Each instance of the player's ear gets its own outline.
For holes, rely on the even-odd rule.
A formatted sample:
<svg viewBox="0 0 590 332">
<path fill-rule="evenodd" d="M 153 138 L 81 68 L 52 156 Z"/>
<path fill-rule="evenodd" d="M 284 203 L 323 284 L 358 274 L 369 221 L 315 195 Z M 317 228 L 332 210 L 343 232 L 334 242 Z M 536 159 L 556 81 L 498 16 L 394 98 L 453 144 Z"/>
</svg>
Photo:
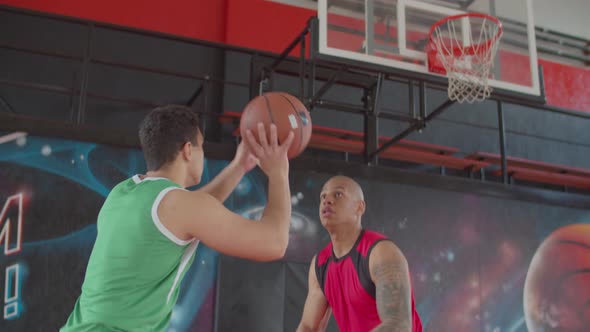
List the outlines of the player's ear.
<svg viewBox="0 0 590 332">
<path fill-rule="evenodd" d="M 187 141 L 183 145 L 180 152 L 184 160 L 190 160 L 192 152 L 192 143 Z"/>
<path fill-rule="evenodd" d="M 365 212 L 366 206 L 366 204 L 364 200 L 359 200 L 358 203 L 357 213 L 361 216 L 363 216 Z"/>
</svg>

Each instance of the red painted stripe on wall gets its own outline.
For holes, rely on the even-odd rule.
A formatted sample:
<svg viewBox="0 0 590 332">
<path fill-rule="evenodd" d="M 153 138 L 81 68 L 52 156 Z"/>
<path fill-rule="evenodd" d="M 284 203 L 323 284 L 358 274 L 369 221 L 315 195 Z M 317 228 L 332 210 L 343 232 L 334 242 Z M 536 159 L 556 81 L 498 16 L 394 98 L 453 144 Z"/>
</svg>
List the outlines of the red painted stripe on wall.
<svg viewBox="0 0 590 332">
<path fill-rule="evenodd" d="M 131 27 L 216 42 L 223 42 L 225 37 L 226 13 L 227 0 L 177 0 L 169 1 L 147 0 L 54 0 L 47 1 L 42 0 L 0 0 L 0 4 L 50 13 Z"/>
<path fill-rule="evenodd" d="M 263 0 L 229 0 L 228 7 L 227 26 L 225 39 L 226 43 L 237 46 L 280 53 L 289 45 L 304 28 L 309 18 L 315 16 L 316 12 L 306 9 Z M 295 55 L 299 55 L 299 46 L 290 54 Z"/>
</svg>

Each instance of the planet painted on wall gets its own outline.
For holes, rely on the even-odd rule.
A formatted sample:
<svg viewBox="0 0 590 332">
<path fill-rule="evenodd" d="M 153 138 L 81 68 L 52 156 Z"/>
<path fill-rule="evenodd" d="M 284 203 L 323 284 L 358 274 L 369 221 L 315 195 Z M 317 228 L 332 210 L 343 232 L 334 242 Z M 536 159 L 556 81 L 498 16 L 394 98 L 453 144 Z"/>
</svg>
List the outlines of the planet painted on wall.
<svg viewBox="0 0 590 332">
<path fill-rule="evenodd" d="M 524 309 L 527 328 L 532 332 L 590 332 L 590 224 L 573 224 L 558 229 L 549 235 L 538 248 L 530 264 L 525 283 L 524 296 Z"/>
</svg>

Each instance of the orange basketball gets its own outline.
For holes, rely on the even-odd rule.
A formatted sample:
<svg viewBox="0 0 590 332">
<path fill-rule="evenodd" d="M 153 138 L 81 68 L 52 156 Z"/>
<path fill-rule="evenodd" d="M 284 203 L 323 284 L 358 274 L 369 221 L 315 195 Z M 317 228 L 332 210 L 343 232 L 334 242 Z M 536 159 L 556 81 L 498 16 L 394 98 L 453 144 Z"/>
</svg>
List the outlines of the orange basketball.
<svg viewBox="0 0 590 332">
<path fill-rule="evenodd" d="M 530 264 L 525 282 L 524 297 L 524 309 L 527 327 L 532 332 L 544 331 L 577 332 L 585 332 L 590 331 L 590 224 L 573 224 L 558 229 L 548 236 L 537 250 Z"/>
<path fill-rule="evenodd" d="M 285 140 L 291 130 L 294 132 L 294 137 L 293 142 L 288 151 L 288 158 L 291 159 L 296 157 L 305 150 L 310 140 L 312 132 L 312 125 L 310 116 L 308 111 L 301 101 L 293 96 L 283 92 L 269 92 L 253 98 L 245 107 L 241 116 L 240 125 L 240 131 L 243 138 L 247 129 L 251 129 L 257 139 L 258 137 L 257 123 L 261 122 L 264 123 L 267 136 L 270 139 L 270 124 L 274 123 L 277 127 L 277 133 L 279 144 Z"/>
</svg>

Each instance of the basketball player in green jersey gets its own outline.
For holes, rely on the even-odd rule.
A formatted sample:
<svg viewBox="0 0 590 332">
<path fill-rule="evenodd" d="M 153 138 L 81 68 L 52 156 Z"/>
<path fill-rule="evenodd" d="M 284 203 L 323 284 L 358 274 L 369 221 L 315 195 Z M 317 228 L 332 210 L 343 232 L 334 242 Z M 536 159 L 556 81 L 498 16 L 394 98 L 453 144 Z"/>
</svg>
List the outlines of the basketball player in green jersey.
<svg viewBox="0 0 590 332">
<path fill-rule="evenodd" d="M 259 123 L 259 144 L 250 131 L 245 135 L 252 150 L 248 151 L 242 142 L 239 146 L 235 158 L 218 176 L 200 190 L 192 191 L 184 189 L 200 183 L 204 162 L 203 143 L 198 116 L 188 108 L 177 106 L 168 106 L 153 110 L 142 122 L 139 133 L 148 171 L 145 175 L 136 175 L 115 186 L 106 199 L 99 213 L 97 223 L 97 238 L 91 254 L 81 293 L 61 332 L 110 331 L 165 331 L 178 295 L 180 283 L 194 258 L 195 252 L 200 242 L 222 253 L 247 259 L 265 261 L 280 259 L 286 251 L 291 211 L 289 180 L 289 165 L 287 151 L 293 139 L 293 133 L 279 146 L 275 126 L 270 126 L 270 142 L 266 137 L 265 128 Z M 226 209 L 222 203 L 228 197 L 245 173 L 257 164 L 268 177 L 268 201 L 260 221 L 254 222 Z"/>
</svg>

